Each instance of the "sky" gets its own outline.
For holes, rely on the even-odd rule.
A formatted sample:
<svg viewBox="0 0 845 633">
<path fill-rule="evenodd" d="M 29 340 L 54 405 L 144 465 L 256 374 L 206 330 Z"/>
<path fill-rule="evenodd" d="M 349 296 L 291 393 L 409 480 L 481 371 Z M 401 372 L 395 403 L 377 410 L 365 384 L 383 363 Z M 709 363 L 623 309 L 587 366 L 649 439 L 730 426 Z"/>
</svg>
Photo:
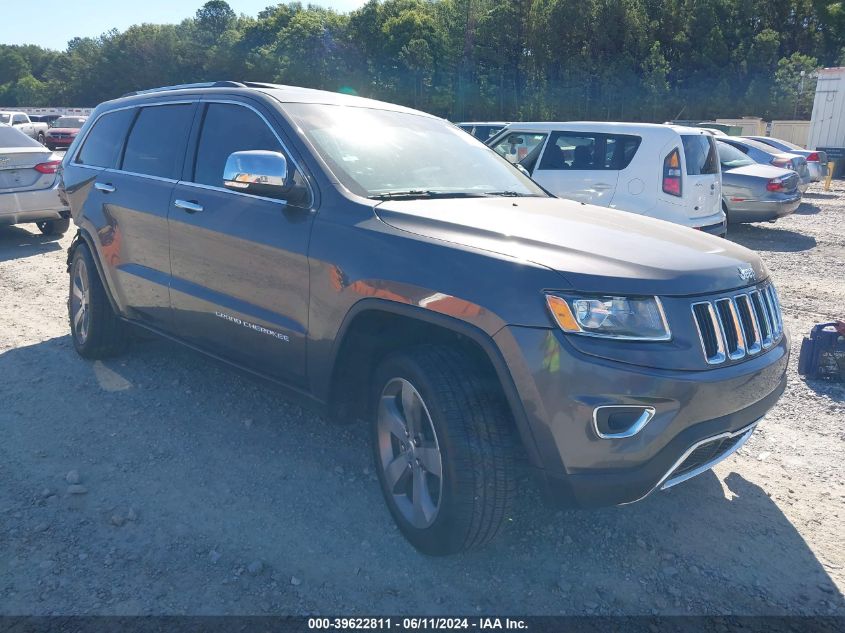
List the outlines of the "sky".
<svg viewBox="0 0 845 633">
<path fill-rule="evenodd" d="M 177 23 L 185 18 L 193 16 L 206 0 L 43 0 L 21 3 L 10 0 L 0 0 L 0 44 L 34 44 L 57 50 L 64 50 L 68 41 L 74 37 L 95 37 L 113 28 L 122 31 L 136 23 Z M 236 13 L 254 16 L 266 7 L 278 4 L 276 0 L 226 0 Z M 363 5 L 365 0 L 311 0 L 311 3 L 344 12 L 353 10 Z"/>
</svg>

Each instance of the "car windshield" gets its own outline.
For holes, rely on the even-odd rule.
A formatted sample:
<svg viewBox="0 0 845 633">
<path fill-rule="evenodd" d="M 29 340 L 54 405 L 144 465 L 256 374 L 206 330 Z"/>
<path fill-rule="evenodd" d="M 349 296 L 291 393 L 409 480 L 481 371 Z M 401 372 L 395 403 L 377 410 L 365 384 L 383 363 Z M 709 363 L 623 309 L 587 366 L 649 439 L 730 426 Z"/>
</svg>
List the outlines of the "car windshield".
<svg viewBox="0 0 845 633">
<path fill-rule="evenodd" d="M 728 144 L 717 140 L 716 144 L 718 149 L 719 159 L 723 170 L 736 168 L 755 164 L 755 162 L 734 146 Z"/>
<path fill-rule="evenodd" d="M 380 198 L 522 196 L 548 196 L 543 190 L 489 148 L 451 124 L 439 119 L 411 113 L 336 105 L 310 104 L 284 104 L 285 109 L 308 140 L 313 145 L 337 178 L 347 189 L 363 197 Z"/>
<path fill-rule="evenodd" d="M 0 129 L 0 151 L 4 148 L 10 148 L 29 147 L 38 148 L 47 151 L 42 145 L 22 132 L 12 127 L 1 126 Z"/>
<path fill-rule="evenodd" d="M 81 128 L 85 121 L 85 118 L 77 117 L 61 117 L 53 122 L 52 127 L 61 128 Z"/>
</svg>

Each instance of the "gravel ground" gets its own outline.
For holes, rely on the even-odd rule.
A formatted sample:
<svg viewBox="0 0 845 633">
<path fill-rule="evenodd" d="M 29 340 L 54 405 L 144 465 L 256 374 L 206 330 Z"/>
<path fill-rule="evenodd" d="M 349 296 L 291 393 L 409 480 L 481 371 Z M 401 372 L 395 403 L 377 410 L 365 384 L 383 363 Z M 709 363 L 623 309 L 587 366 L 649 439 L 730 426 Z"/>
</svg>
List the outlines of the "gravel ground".
<svg viewBox="0 0 845 633">
<path fill-rule="evenodd" d="M 87 362 L 73 352 L 66 321 L 65 251 L 71 236 L 52 242 L 23 227 L 0 229 L 0 612 L 4 614 L 298 614 L 305 613 L 710 614 L 845 614 L 845 551 L 843 533 L 845 502 L 845 387 L 802 380 L 794 371 L 801 337 L 814 322 L 845 316 L 845 182 L 837 181 L 829 194 L 813 187 L 797 213 L 777 223 L 732 228 L 730 238 L 761 252 L 778 284 L 793 339 L 793 359 L 787 392 L 741 453 L 694 480 L 632 506 L 595 511 L 562 511 L 543 505 L 531 480 L 523 476 L 518 503 L 500 539 L 482 550 L 444 560 L 419 556 L 394 529 L 373 476 L 364 426 L 337 427 L 281 398 L 270 385 L 158 339 L 137 343 L 129 354 L 109 362 Z"/>
</svg>

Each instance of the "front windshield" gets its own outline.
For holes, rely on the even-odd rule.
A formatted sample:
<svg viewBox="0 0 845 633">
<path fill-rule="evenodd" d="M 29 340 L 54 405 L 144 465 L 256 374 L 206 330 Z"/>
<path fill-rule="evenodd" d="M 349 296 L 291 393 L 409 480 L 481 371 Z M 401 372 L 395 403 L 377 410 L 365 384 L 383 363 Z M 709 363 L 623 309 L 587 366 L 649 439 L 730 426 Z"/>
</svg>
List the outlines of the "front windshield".
<svg viewBox="0 0 845 633">
<path fill-rule="evenodd" d="M 736 168 L 755 164 L 755 161 L 747 157 L 743 152 L 731 145 L 717 140 L 717 146 L 721 165 L 723 170 Z"/>
<path fill-rule="evenodd" d="M 357 195 L 374 198 L 425 196 L 451 197 L 476 196 L 548 196 L 543 190 L 489 148 L 451 124 L 436 118 L 401 112 L 336 105 L 308 104 L 284 104 L 285 109 L 344 186 Z"/>
<path fill-rule="evenodd" d="M 52 126 L 58 128 L 81 128 L 85 121 L 85 118 L 77 117 L 61 117 L 53 122 Z"/>
</svg>

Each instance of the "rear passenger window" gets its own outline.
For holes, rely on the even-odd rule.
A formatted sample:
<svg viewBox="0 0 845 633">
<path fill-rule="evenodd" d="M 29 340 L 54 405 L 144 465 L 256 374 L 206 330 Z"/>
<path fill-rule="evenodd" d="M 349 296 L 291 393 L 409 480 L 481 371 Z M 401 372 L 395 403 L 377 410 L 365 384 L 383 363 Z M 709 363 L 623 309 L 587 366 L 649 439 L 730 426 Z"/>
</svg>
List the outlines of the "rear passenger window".
<svg viewBox="0 0 845 633">
<path fill-rule="evenodd" d="M 76 163 L 95 167 L 110 168 L 115 167 L 129 127 L 135 114 L 135 109 L 126 109 L 104 114 L 97 119 L 93 126 L 76 158 Z"/>
<path fill-rule="evenodd" d="M 224 166 L 229 155 L 236 151 L 263 150 L 282 152 L 282 146 L 267 124 L 254 112 L 246 107 L 230 104 L 210 103 L 204 117 L 195 166 L 193 182 L 222 188 Z"/>
<path fill-rule="evenodd" d="M 123 171 L 168 178 L 178 178 L 179 170 L 185 150 L 186 139 L 191 123 L 193 111 L 193 104 L 176 104 L 169 105 L 142 107 L 129 135 L 127 142 L 122 165 Z"/>
<path fill-rule="evenodd" d="M 572 132 L 554 132 L 540 162 L 539 169 L 544 170 L 621 170 L 629 165 L 642 141 L 639 136 Z"/>
<path fill-rule="evenodd" d="M 713 137 L 709 134 L 700 134 L 696 135 L 681 135 L 686 162 L 686 171 L 687 175 L 705 175 L 718 173 L 718 155 Z"/>
</svg>

